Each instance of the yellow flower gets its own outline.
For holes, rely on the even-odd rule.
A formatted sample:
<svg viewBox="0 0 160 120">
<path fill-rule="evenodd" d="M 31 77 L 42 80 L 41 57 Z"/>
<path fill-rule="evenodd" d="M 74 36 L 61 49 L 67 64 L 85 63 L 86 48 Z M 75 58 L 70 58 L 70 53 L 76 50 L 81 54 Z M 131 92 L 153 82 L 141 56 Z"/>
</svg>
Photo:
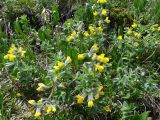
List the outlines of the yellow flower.
<svg viewBox="0 0 160 120">
<path fill-rule="evenodd" d="M 102 91 L 103 87 L 104 86 L 100 86 L 98 89 L 98 92 Z"/>
<path fill-rule="evenodd" d="M 21 57 L 24 57 L 24 55 L 26 52 L 27 51 L 23 51 L 21 46 L 20 48 L 19 46 L 18 51 L 21 55 Z"/>
<path fill-rule="evenodd" d="M 76 36 L 76 34 L 77 34 L 75 30 L 71 33 L 71 36 Z"/>
<path fill-rule="evenodd" d="M 52 112 L 56 112 L 56 107 L 52 106 Z"/>
<path fill-rule="evenodd" d="M 104 71 L 104 67 L 98 64 L 96 64 L 95 71 L 103 72 Z"/>
<path fill-rule="evenodd" d="M 90 33 L 93 35 L 97 34 L 96 33 L 95 28 L 93 26 L 89 26 Z"/>
<path fill-rule="evenodd" d="M 45 110 L 48 114 L 52 112 L 52 106 L 47 106 L 49 107 L 45 107 L 47 108 Z"/>
<path fill-rule="evenodd" d="M 101 59 L 106 55 L 102 53 L 103 54 L 97 55 L 96 59 L 100 61 L 101 61 Z"/>
<path fill-rule="evenodd" d="M 132 32 L 132 29 L 128 29 L 127 33 L 129 36 Z"/>
<path fill-rule="evenodd" d="M 132 27 L 134 28 L 138 27 L 137 26 L 136 22 L 133 22 Z"/>
<path fill-rule="evenodd" d="M 96 94 L 94 97 L 96 100 L 99 99 L 99 94 Z"/>
<path fill-rule="evenodd" d="M 26 51 L 22 51 L 21 53 L 21 57 L 24 57 L 26 55 L 23 55 L 27 52 Z"/>
<path fill-rule="evenodd" d="M 95 10 L 93 13 L 94 16 L 97 16 L 98 14 L 97 10 L 96 12 Z"/>
<path fill-rule="evenodd" d="M 120 34 L 117 38 L 118 40 L 122 40 L 123 39 L 121 35 Z"/>
<path fill-rule="evenodd" d="M 36 103 L 35 100 L 29 100 L 28 103 L 32 105 Z"/>
<path fill-rule="evenodd" d="M 103 31 L 103 29 L 100 25 L 100 27 L 98 27 L 98 31 L 101 32 Z"/>
<path fill-rule="evenodd" d="M 154 26 L 153 26 L 150 28 L 153 33 L 155 30 L 156 30 Z"/>
<path fill-rule="evenodd" d="M 106 112 L 110 112 L 110 107 L 109 106 L 105 106 L 104 109 Z"/>
<path fill-rule="evenodd" d="M 128 44 L 132 42 L 133 41 L 129 39 L 129 40 L 126 41 Z"/>
<path fill-rule="evenodd" d="M 13 54 L 16 48 L 14 44 L 10 47 L 10 48 L 8 52 L 9 54 Z"/>
<path fill-rule="evenodd" d="M 78 60 L 83 60 L 85 58 L 84 54 L 78 54 Z"/>
<path fill-rule="evenodd" d="M 102 58 L 104 58 L 105 54 L 103 53 L 97 56 L 97 60 L 101 61 Z"/>
<path fill-rule="evenodd" d="M 49 113 L 48 114 L 52 112 L 56 112 L 56 107 L 53 106 L 49 106 L 45 108 L 45 112 Z"/>
<path fill-rule="evenodd" d="M 92 108 L 94 105 L 93 101 L 91 100 L 89 100 L 88 103 L 88 107 Z"/>
<path fill-rule="evenodd" d="M 84 100 L 84 97 L 80 95 L 78 95 L 76 96 L 77 100 L 77 104 L 82 104 Z"/>
<path fill-rule="evenodd" d="M 21 46 L 20 48 L 19 46 L 18 51 L 20 53 L 23 51 Z"/>
<path fill-rule="evenodd" d="M 16 93 L 16 96 L 19 97 L 22 95 L 20 93 Z"/>
<path fill-rule="evenodd" d="M 5 55 L 4 58 L 5 60 L 9 59 L 9 55 Z"/>
<path fill-rule="evenodd" d="M 67 60 L 69 63 L 73 61 L 72 60 L 70 56 L 67 56 L 66 62 Z"/>
<path fill-rule="evenodd" d="M 39 111 L 37 111 L 34 116 L 37 118 L 41 116 L 41 112 Z"/>
<path fill-rule="evenodd" d="M 103 90 L 102 92 L 103 86 L 101 86 L 98 88 L 98 92 L 100 95 L 104 95 L 104 94 Z"/>
<path fill-rule="evenodd" d="M 107 2 L 107 0 L 98 0 L 97 3 L 99 3 L 103 4 Z"/>
<path fill-rule="evenodd" d="M 140 45 L 138 44 L 140 43 L 136 42 L 135 41 L 134 46 L 138 47 Z"/>
<path fill-rule="evenodd" d="M 106 17 L 105 21 L 107 21 L 105 22 L 109 24 L 111 21 L 110 22 L 109 17 Z"/>
<path fill-rule="evenodd" d="M 105 94 L 104 91 L 100 91 L 99 94 L 103 96 Z"/>
<path fill-rule="evenodd" d="M 102 9 L 101 15 L 106 16 L 107 14 L 107 10 L 106 9 Z"/>
<path fill-rule="evenodd" d="M 91 50 L 90 51 L 94 53 L 99 51 L 99 49 L 98 44 L 95 43 L 91 48 Z"/>
<path fill-rule="evenodd" d="M 43 104 L 42 103 L 42 100 L 38 100 L 37 103 L 39 105 Z"/>
<path fill-rule="evenodd" d="M 95 52 L 92 57 L 92 60 L 96 60 L 98 56 L 97 56 Z"/>
<path fill-rule="evenodd" d="M 14 61 L 16 57 L 15 55 L 11 54 L 10 55 L 9 53 L 8 58 L 10 61 Z"/>
<path fill-rule="evenodd" d="M 62 62 L 58 61 L 58 67 L 60 68 L 64 67 L 65 64 Z"/>
<path fill-rule="evenodd" d="M 84 34 L 85 37 L 88 37 L 89 35 L 88 31 L 85 31 Z"/>
<path fill-rule="evenodd" d="M 103 57 L 106 55 L 103 53 L 95 58 L 98 58 L 96 59 L 103 63 L 105 63 L 109 62 L 109 58 L 107 57 Z"/>
<path fill-rule="evenodd" d="M 103 59 L 102 57 L 102 62 L 104 63 L 108 63 L 109 62 L 109 58 L 108 57 L 104 57 Z"/>
<path fill-rule="evenodd" d="M 158 27 L 158 31 L 160 31 L 160 27 Z"/>
<path fill-rule="evenodd" d="M 96 32 L 93 28 L 91 31 L 90 29 L 90 33 L 93 35 L 97 34 L 96 33 Z"/>
<path fill-rule="evenodd" d="M 141 34 L 140 33 L 136 33 L 134 34 L 137 39 L 140 39 L 141 38 Z"/>
<path fill-rule="evenodd" d="M 59 66 L 55 66 L 53 67 L 54 69 L 53 68 L 54 72 L 58 72 L 60 70 Z"/>
<path fill-rule="evenodd" d="M 46 86 L 42 83 L 38 83 L 38 88 L 36 90 L 39 92 L 45 91 Z"/>
<path fill-rule="evenodd" d="M 73 40 L 75 38 L 72 36 L 68 36 L 67 39 L 69 42 Z"/>
</svg>

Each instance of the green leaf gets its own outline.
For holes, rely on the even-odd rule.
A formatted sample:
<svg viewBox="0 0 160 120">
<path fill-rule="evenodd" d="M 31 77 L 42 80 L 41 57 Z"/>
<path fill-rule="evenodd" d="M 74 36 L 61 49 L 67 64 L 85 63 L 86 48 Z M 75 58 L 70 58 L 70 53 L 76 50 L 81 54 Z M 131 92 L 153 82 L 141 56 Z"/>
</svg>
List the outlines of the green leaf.
<svg viewBox="0 0 160 120">
<path fill-rule="evenodd" d="M 54 24 L 55 26 L 57 24 L 60 18 L 59 17 L 58 7 L 54 5 L 52 7 L 52 16 Z"/>
<path fill-rule="evenodd" d="M 134 117 L 131 118 L 131 120 L 147 120 L 148 118 L 149 112 L 144 112 L 141 114 L 136 113 L 134 116 Z"/>
<path fill-rule="evenodd" d="M 14 24 L 14 29 L 17 34 L 23 34 L 22 30 L 18 21 L 15 21 Z"/>
<path fill-rule="evenodd" d="M 41 29 L 38 30 L 38 35 L 41 41 L 42 39 L 42 41 L 45 40 L 45 38 L 44 31 Z"/>
</svg>

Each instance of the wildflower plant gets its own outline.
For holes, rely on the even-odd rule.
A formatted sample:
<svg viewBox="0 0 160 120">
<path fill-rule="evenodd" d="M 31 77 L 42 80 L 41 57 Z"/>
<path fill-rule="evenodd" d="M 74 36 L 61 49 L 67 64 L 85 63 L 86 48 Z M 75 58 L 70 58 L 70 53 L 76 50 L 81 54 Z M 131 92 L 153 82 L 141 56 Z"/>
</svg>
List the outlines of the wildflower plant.
<svg viewBox="0 0 160 120">
<path fill-rule="evenodd" d="M 24 99 L 24 102 L 27 107 L 27 115 L 23 116 L 25 118 L 43 119 L 56 117 L 60 113 L 64 113 L 70 111 L 75 111 L 79 114 L 84 111 L 86 116 L 89 115 L 93 116 L 99 114 L 110 116 L 116 119 L 132 119 L 135 114 L 139 112 L 135 111 L 143 106 L 135 102 L 147 95 L 152 93 L 157 87 L 157 81 L 159 77 L 157 62 L 155 53 L 155 46 L 158 50 L 160 26 L 157 24 L 145 25 L 141 25 L 138 21 L 134 20 L 130 26 L 125 28 L 123 34 L 117 34 L 108 31 L 107 29 L 111 22 L 110 16 L 108 11 L 110 4 L 109 0 L 96 0 L 88 2 L 86 9 L 91 8 L 91 17 L 93 17 L 93 21 L 89 24 L 85 24 L 85 19 L 79 20 L 72 18 L 68 20 L 61 26 L 57 25 L 55 29 L 59 29 L 62 27 L 61 31 L 56 33 L 52 33 L 52 25 L 48 19 L 47 24 L 43 26 L 37 31 L 30 28 L 26 16 L 21 17 L 20 21 L 15 22 L 15 27 L 19 29 L 13 34 L 19 34 L 15 38 L 15 44 L 10 45 L 9 50 L 2 56 L 5 64 L 4 67 L 9 76 L 15 91 L 16 99 Z M 27 32 L 22 32 L 19 22 L 21 23 L 24 28 L 26 27 Z M 105 45 L 106 40 L 110 45 L 106 48 Z M 26 43 L 27 44 L 22 47 L 22 43 Z M 18 43 L 20 39 L 25 40 Z M 120 116 L 116 118 L 112 116 Z M 56 10 L 56 17 L 58 14 Z M 151 61 L 155 61 L 152 64 Z M 37 41 L 39 42 L 37 46 Z M 152 53 L 150 57 L 150 52 Z"/>
</svg>

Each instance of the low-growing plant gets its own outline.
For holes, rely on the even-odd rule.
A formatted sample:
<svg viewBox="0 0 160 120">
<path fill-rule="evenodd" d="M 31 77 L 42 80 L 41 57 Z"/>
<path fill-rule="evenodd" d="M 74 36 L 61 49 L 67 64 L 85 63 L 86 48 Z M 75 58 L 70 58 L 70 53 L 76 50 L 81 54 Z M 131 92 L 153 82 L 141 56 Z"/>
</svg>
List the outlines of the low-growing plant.
<svg viewBox="0 0 160 120">
<path fill-rule="evenodd" d="M 159 78 L 159 66 L 158 62 L 160 59 L 159 37 L 160 25 L 152 23 L 143 26 L 140 21 L 133 20 L 132 24 L 120 31 L 116 32 L 112 29 L 108 29 L 112 22 L 108 10 L 111 3 L 107 0 L 96 0 L 94 1 L 88 1 L 88 4 L 82 9 L 77 11 L 74 18 L 68 19 L 61 27 L 58 23 L 59 19 L 58 6 L 53 6 L 52 10 L 48 13 L 44 8 L 42 13 L 46 13 L 46 18 L 42 27 L 37 30 L 31 27 L 30 22 L 27 17 L 24 15 L 18 18 L 14 23 L 14 28 L 13 35 L 9 38 L 3 35 L 3 30 L 0 29 L 1 48 L 0 49 L 0 64 L 3 86 L 0 86 L 0 115 L 1 119 L 42 119 L 46 120 L 55 119 L 96 119 L 139 120 L 146 120 L 149 115 L 147 107 L 143 102 L 144 96 L 150 96 L 153 92 L 158 90 Z M 79 16 L 81 10 L 86 17 Z M 53 25 L 57 25 L 55 29 L 53 30 Z M 51 14 L 52 19 L 48 18 Z"/>
</svg>

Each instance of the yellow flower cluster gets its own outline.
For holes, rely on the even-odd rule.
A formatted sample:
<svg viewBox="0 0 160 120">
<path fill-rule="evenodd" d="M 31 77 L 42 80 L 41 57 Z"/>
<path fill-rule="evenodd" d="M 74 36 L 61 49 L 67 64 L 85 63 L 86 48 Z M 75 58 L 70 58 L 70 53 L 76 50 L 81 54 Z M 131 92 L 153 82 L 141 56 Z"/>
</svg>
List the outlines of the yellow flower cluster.
<svg viewBox="0 0 160 120">
<path fill-rule="evenodd" d="M 98 44 L 95 43 L 91 48 L 90 51 L 92 53 L 97 53 L 99 50 Z"/>
<path fill-rule="evenodd" d="M 82 34 L 86 37 L 89 37 L 91 33 L 91 35 L 96 35 L 98 31 L 99 32 L 103 32 L 103 28 L 102 25 L 99 25 L 97 28 L 92 26 L 91 24 L 88 29 L 88 31 L 86 31 Z"/>
<path fill-rule="evenodd" d="M 95 35 L 96 33 L 96 29 L 92 26 L 90 24 L 89 28 L 90 34 Z"/>
<path fill-rule="evenodd" d="M 56 66 L 54 66 L 54 72 L 58 72 L 63 66 L 64 68 L 65 63 L 63 62 L 58 61 L 58 65 Z"/>
<path fill-rule="evenodd" d="M 42 83 L 38 83 L 38 88 L 36 90 L 39 92 L 45 91 L 48 87 L 44 84 Z"/>
<path fill-rule="evenodd" d="M 107 16 L 107 10 L 106 9 L 102 9 L 101 14 L 102 16 Z M 106 23 L 109 24 L 111 22 L 109 18 L 110 17 L 106 17 L 105 20 Z M 93 14 L 95 17 L 98 16 L 99 12 L 98 11 L 94 11 Z"/>
<path fill-rule="evenodd" d="M 95 71 L 103 72 L 104 71 L 104 67 L 98 63 L 95 65 Z"/>
<path fill-rule="evenodd" d="M 52 106 L 49 106 L 45 107 L 45 112 L 48 113 L 48 114 L 54 112 L 52 113 L 56 112 L 56 107 Z"/>
<path fill-rule="evenodd" d="M 108 63 L 109 62 L 109 58 L 104 56 L 106 55 L 103 53 L 99 55 L 98 56 L 95 52 L 92 57 L 93 60 L 96 60 L 102 63 Z M 101 63 L 97 63 L 95 66 L 95 71 L 103 72 L 104 71 L 104 67 L 101 65 L 99 64 Z"/>
<path fill-rule="evenodd" d="M 135 34 L 134 34 L 137 39 L 140 39 L 141 38 L 141 34 L 136 32 Z"/>
<path fill-rule="evenodd" d="M 78 35 L 76 31 L 72 31 L 71 35 L 68 36 L 67 39 L 69 42 L 73 41 Z"/>
<path fill-rule="evenodd" d="M 27 51 L 23 51 L 22 47 L 20 47 L 19 46 L 18 51 L 17 53 L 17 49 L 14 44 L 13 44 L 8 51 L 8 54 L 4 56 L 5 61 L 6 60 L 13 61 L 16 59 L 16 55 L 14 55 L 18 53 L 22 56 L 20 57 L 24 57 L 24 56 L 26 52 Z"/>
<path fill-rule="evenodd" d="M 18 50 L 19 54 L 20 52 L 21 57 L 24 57 L 24 55 L 26 52 L 27 51 L 23 51 L 22 47 L 19 47 Z"/>
<path fill-rule="evenodd" d="M 56 112 L 56 107 L 52 105 L 47 105 L 49 104 L 45 105 L 44 106 L 43 108 L 44 110 L 47 114 Z M 43 101 L 42 103 L 42 100 L 38 100 L 37 102 L 37 104 L 35 100 L 30 100 L 27 102 L 31 105 L 33 105 L 37 107 L 38 105 L 42 105 Z M 37 108 L 35 113 L 34 116 L 34 117 L 39 118 L 40 117 L 42 113 L 41 112 L 42 106 Z M 32 113 L 34 113 L 34 110 L 32 110 Z"/>
<path fill-rule="evenodd" d="M 77 104 L 82 104 L 84 101 L 84 96 L 78 94 L 76 97 L 77 101 Z M 92 108 L 94 105 L 93 101 L 91 100 L 89 100 L 88 103 L 88 107 Z"/>
<path fill-rule="evenodd" d="M 77 104 L 82 104 L 84 100 L 84 97 L 78 94 L 76 97 L 77 101 Z"/>
<path fill-rule="evenodd" d="M 108 63 L 109 62 L 109 58 L 104 56 L 106 55 L 103 53 L 99 55 L 94 54 L 94 55 L 97 61 L 98 60 L 100 62 L 104 63 Z"/>
<path fill-rule="evenodd" d="M 156 25 L 152 25 L 150 28 L 151 32 L 160 31 L 160 28 L 158 24 L 154 24 Z"/>
<path fill-rule="evenodd" d="M 101 95 L 104 95 L 103 86 L 101 86 L 99 87 L 97 92 L 98 92 L 94 97 L 95 99 L 99 99 L 100 94 Z"/>
<path fill-rule="evenodd" d="M 135 37 L 137 39 L 141 39 L 142 36 L 141 33 L 139 33 L 133 30 L 136 29 L 138 27 L 137 22 L 136 24 L 135 20 L 131 26 L 132 27 L 127 29 L 129 30 L 126 31 L 125 35 L 129 35 L 127 36 L 132 35 L 132 37 Z M 137 47 L 138 45 L 139 47 L 139 43 L 131 40 L 132 39 L 130 39 L 126 41 L 126 43 L 130 43 L 129 44 L 133 42 L 133 45 Z M 122 40 L 123 39 L 122 35 L 119 35 L 117 38 L 118 40 Z M 156 26 L 152 26 L 151 29 L 152 33 L 155 29 L 153 28 Z M 125 37 L 124 36 L 124 38 L 125 38 Z"/>
<path fill-rule="evenodd" d="M 4 56 L 4 59 L 7 60 L 14 61 L 16 59 L 16 55 L 15 57 L 14 53 L 16 49 L 15 45 L 12 45 L 8 51 L 8 54 Z"/>
<path fill-rule="evenodd" d="M 67 60 L 66 58 L 65 62 L 58 61 L 56 66 L 53 66 L 53 71 L 56 72 L 60 72 L 58 71 L 72 61 L 70 57 L 71 56 L 67 56 Z"/>
</svg>

